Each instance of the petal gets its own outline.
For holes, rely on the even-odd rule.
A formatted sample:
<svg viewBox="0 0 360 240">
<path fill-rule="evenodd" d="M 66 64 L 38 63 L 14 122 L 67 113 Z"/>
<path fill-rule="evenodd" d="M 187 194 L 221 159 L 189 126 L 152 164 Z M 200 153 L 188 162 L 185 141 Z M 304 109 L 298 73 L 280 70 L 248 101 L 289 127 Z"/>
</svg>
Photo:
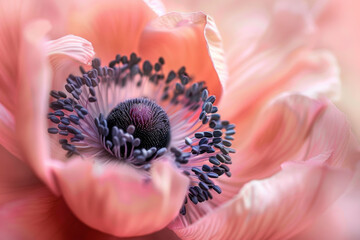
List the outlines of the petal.
<svg viewBox="0 0 360 240">
<path fill-rule="evenodd" d="M 353 31 L 352 26 L 360 20 L 360 18 L 356 10 L 360 7 L 360 2 L 354 2 L 350 0 L 341 1 L 339 0 L 334 0 L 332 1 L 323 1 L 326 3 L 321 9 L 321 6 L 317 8 L 315 13 L 318 14 L 318 29 L 317 33 L 318 37 L 318 47 L 325 47 L 332 50 L 338 59 L 340 64 L 342 81 L 343 86 L 341 100 L 337 105 L 342 111 L 344 111 L 351 122 L 353 130 L 359 138 L 360 134 L 360 115 L 357 107 L 360 105 L 360 95 L 357 93 L 360 86 L 359 76 L 360 78 L 360 70 L 359 66 L 360 58 L 360 48 L 359 44 L 360 38 L 360 31 Z"/>
<path fill-rule="evenodd" d="M 248 132 L 247 130 L 259 111 L 269 99 L 284 91 L 300 92 L 309 96 L 316 97 L 326 96 L 335 99 L 339 97 L 340 76 L 337 63 L 333 55 L 328 52 L 320 50 L 313 51 L 309 50 L 312 46 L 311 40 L 313 35 L 313 30 L 314 26 L 308 9 L 305 4 L 300 1 L 295 3 L 291 1 L 277 1 L 272 10 L 273 16 L 261 38 L 253 42 L 245 54 L 236 54 L 237 58 L 229 58 L 230 72 L 230 78 L 238 81 L 229 81 L 220 106 L 226 119 L 236 119 L 239 128 L 245 136 Z M 228 102 L 237 102 L 236 107 Z M 235 53 L 239 51 L 233 51 Z"/>
<path fill-rule="evenodd" d="M 300 152 L 297 155 L 297 160 L 302 161 L 311 158 L 320 154 L 328 154 L 331 156 L 327 159 L 326 164 L 339 167 L 347 164 L 345 161 L 348 153 L 353 142 L 351 142 L 350 125 L 346 119 L 345 115 L 339 110 L 332 103 L 328 102 L 328 106 L 322 115 L 315 121 L 304 145 Z M 347 161 L 351 164 L 351 158 Z"/>
<path fill-rule="evenodd" d="M 50 73 L 50 67 L 47 61 L 47 55 L 44 38 L 46 33 L 50 28 L 50 24 L 46 21 L 39 20 L 29 23 L 25 29 L 23 38 L 20 45 L 20 56 L 19 66 L 21 66 L 18 73 L 19 77 L 16 93 L 16 111 L 14 115 L 16 126 L 16 137 L 18 141 L 18 145 L 21 150 L 21 159 L 28 163 L 34 169 L 35 173 L 55 191 L 55 186 L 51 174 L 47 171 L 45 161 L 49 155 L 49 151 L 46 131 L 47 121 L 46 117 L 49 88 L 51 76 Z"/>
<path fill-rule="evenodd" d="M 15 123 L 13 114 L 11 113 L 0 103 L 0 146 L 2 146 L 6 149 L 12 154 L 19 158 L 19 148 L 17 147 L 15 133 Z"/>
<path fill-rule="evenodd" d="M 192 225 L 186 228 L 173 229 L 180 238 L 189 239 L 287 239 L 300 231 L 310 224 L 318 214 L 324 211 L 343 191 L 349 179 L 346 172 L 317 165 L 313 165 L 294 164 L 288 166 L 282 171 L 271 178 L 260 181 L 253 181 L 245 185 L 244 187 L 235 198 L 202 218 Z"/>
<path fill-rule="evenodd" d="M 91 64 L 91 61 L 95 55 L 94 50 L 90 42 L 80 37 L 72 35 L 68 35 L 58 39 L 47 42 L 48 53 L 49 57 L 53 60 L 60 55 L 66 56 L 71 58 L 81 63 L 86 64 Z"/>
<path fill-rule="evenodd" d="M 253 126 L 253 130 L 245 144 L 238 152 L 236 156 L 237 161 L 233 166 L 232 171 L 238 180 L 245 181 L 261 178 L 268 176 L 279 170 L 281 163 L 289 160 L 301 149 L 314 125 L 326 108 L 327 102 L 323 100 L 315 100 L 299 95 L 286 95 L 278 98 L 271 103 L 259 116 L 257 121 Z"/>
<path fill-rule="evenodd" d="M 0 146 L 0 201 L 0 206 L 5 203 L 24 196 L 29 193 L 29 189 L 33 186 L 41 183 L 39 180 L 29 167 L 16 157 L 4 148 Z"/>
<path fill-rule="evenodd" d="M 292 56 L 291 59 L 283 59 L 284 63 L 280 68 L 275 68 L 273 74 L 266 75 L 258 78 L 257 73 L 254 75 L 249 74 L 249 78 L 241 78 L 245 81 L 241 84 L 236 86 L 232 86 L 224 95 L 224 99 L 220 104 L 220 109 L 224 109 L 224 116 L 229 119 L 237 119 L 239 129 L 244 131 L 245 136 L 246 130 L 254 119 L 261 108 L 272 98 L 283 92 L 294 92 L 303 94 L 314 98 L 329 97 L 335 100 L 339 98 L 340 94 L 340 78 L 338 66 L 333 55 L 328 52 L 319 50 L 317 51 L 303 51 Z M 232 105 L 227 105 L 228 102 L 234 102 L 238 102 L 237 109 Z M 263 62 L 258 62 L 259 66 L 267 63 Z M 267 60 L 271 61 L 271 57 Z M 287 64 L 290 64 L 289 69 Z"/>
<path fill-rule="evenodd" d="M 32 239 L 45 240 L 52 239 L 56 240 L 69 239 L 108 240 L 120 239 L 106 234 L 89 227 L 75 217 L 62 199 L 53 195 L 34 174 L 28 166 L 21 161 L 10 154 L 5 149 L 0 146 L 0 183 L 0 230 L 2 238 L 9 239 Z M 178 239 L 174 233 L 166 229 L 148 236 L 144 236 L 137 238 L 129 238 L 129 240 L 145 240 Z"/>
<path fill-rule="evenodd" d="M 292 239 L 293 240 L 303 240 L 322 239 L 333 240 L 344 239 L 342 240 L 358 239 L 360 235 L 360 230 L 356 221 L 354 221 L 360 213 L 360 207 L 359 203 L 360 199 L 360 165 L 359 158 L 357 158 L 357 165 L 354 167 L 355 173 L 345 193 L 322 215 L 309 227 Z"/>
<path fill-rule="evenodd" d="M 0 102 L 9 112 L 13 113 L 16 109 L 16 101 L 15 99 L 18 81 L 18 72 L 21 67 L 19 63 L 21 57 L 20 52 L 20 44 L 22 40 L 25 26 L 30 22 L 36 19 L 46 19 L 57 26 L 59 23 L 60 13 L 56 1 L 50 0 L 16 0 L 12 1 L 0 1 L 0 14 L 1 18 L 0 29 L 0 55 L 2 56 L 0 60 Z"/>
<path fill-rule="evenodd" d="M 65 200 L 70 208 L 76 216 L 86 224 L 98 230 L 121 237 L 142 235 L 154 232 L 163 228 L 174 218 L 178 215 L 180 207 L 183 203 L 188 184 L 188 178 L 178 172 L 171 166 L 165 162 L 160 162 L 154 163 L 150 173 L 151 177 L 150 181 L 146 180 L 145 176 L 130 166 L 126 165 L 101 165 L 78 159 L 65 165 L 55 168 L 56 178 Z"/>
<path fill-rule="evenodd" d="M 75 74 L 80 73 L 79 68 L 80 64 L 90 65 L 91 61 L 94 57 L 95 53 L 92 44 L 87 40 L 77 36 L 71 35 L 67 35 L 60 38 L 50 41 L 46 42 L 47 49 L 49 58 L 52 68 L 53 72 L 53 76 L 51 88 L 54 89 L 64 89 L 65 82 L 69 74 Z"/>
<path fill-rule="evenodd" d="M 118 1 L 110 0 L 105 1 L 93 1 L 82 4 L 80 8 L 72 11 L 72 16 L 70 16 L 69 28 L 68 32 L 82 37 L 88 40 L 93 44 L 98 56 L 105 62 L 114 58 L 116 54 L 126 55 L 132 52 L 137 52 L 137 48 L 140 35 L 143 29 L 148 22 L 156 17 L 158 12 L 162 12 L 161 7 L 162 4 L 157 1 L 127 0 Z"/>
<path fill-rule="evenodd" d="M 144 30 L 141 36 L 139 50 L 141 55 L 152 61 L 157 61 L 159 57 L 164 57 L 166 63 L 164 67 L 168 70 L 173 70 L 177 71 L 180 67 L 185 66 L 189 74 L 195 77 L 195 81 L 205 81 L 212 95 L 220 96 L 222 91 L 222 85 L 224 85 L 227 79 L 227 70 L 222 47 L 221 37 L 212 18 L 202 13 L 181 13 L 173 12 L 160 17 L 149 23 Z"/>
<path fill-rule="evenodd" d="M 51 76 L 48 56 L 54 61 L 61 56 L 65 56 L 69 58 L 87 63 L 93 54 L 91 44 L 85 40 L 74 36 L 67 36 L 60 39 L 48 42 L 44 40 L 46 34 L 50 27 L 47 21 L 38 20 L 30 23 L 25 29 L 23 38 L 20 46 L 20 53 L 21 57 L 19 63 L 21 67 L 18 74 L 19 80 L 19 84 L 16 96 L 17 106 L 15 114 L 16 134 L 18 145 L 22 152 L 21 159 L 29 163 L 39 177 L 55 192 L 57 192 L 51 174 L 48 170 L 47 163 L 49 156 L 49 137 L 46 131 L 48 122 L 45 117 L 48 109 L 48 95 L 51 83 Z"/>
<path fill-rule="evenodd" d="M 156 14 L 160 16 L 165 14 L 166 12 L 166 10 L 165 6 L 162 1 L 158 0 L 144 0 L 144 1 Z"/>
<path fill-rule="evenodd" d="M 37 186 L 39 187 L 34 187 L 29 191 L 19 194 L 18 198 L 4 205 L 0 205 L 0 232 L 5 239 L 34 239 L 43 240 L 52 239 L 56 240 L 69 239 L 110 240 L 116 240 L 114 237 L 97 231 L 85 225 L 74 216 L 61 198 L 56 197 L 44 186 Z"/>
</svg>

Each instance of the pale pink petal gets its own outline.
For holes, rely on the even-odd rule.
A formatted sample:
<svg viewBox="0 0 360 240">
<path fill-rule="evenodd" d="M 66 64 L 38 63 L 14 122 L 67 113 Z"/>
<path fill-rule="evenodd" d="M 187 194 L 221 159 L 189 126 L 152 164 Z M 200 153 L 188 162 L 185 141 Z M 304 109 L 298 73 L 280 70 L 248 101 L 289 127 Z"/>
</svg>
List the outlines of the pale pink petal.
<svg viewBox="0 0 360 240">
<path fill-rule="evenodd" d="M 210 93 L 220 96 L 222 91 L 222 85 L 224 85 L 227 79 L 227 70 L 225 62 L 221 39 L 220 35 L 212 18 L 202 13 L 181 13 L 173 12 L 160 17 L 149 23 L 144 30 L 141 36 L 139 49 L 140 53 L 145 59 L 149 59 L 153 61 L 157 61 L 159 57 L 164 57 L 165 61 L 164 69 L 177 71 L 180 67 L 185 66 L 189 75 L 194 77 L 196 81 L 205 81 L 210 90 Z"/>
<path fill-rule="evenodd" d="M 258 35 L 262 33 L 266 27 L 266 24 L 272 1 L 254 0 L 244 0 L 240 1 L 234 0 L 226 0 L 221 2 L 221 4 L 211 4 L 206 0 L 199 0 L 195 1 L 191 0 L 184 0 L 180 1 L 174 0 L 167 0 L 165 4 L 167 8 L 170 12 L 175 11 L 191 12 L 202 11 L 213 17 L 217 24 L 224 41 L 224 46 L 227 53 L 230 53 L 231 46 L 236 44 L 238 47 L 240 44 L 244 47 L 241 50 L 239 47 L 236 54 L 241 55 L 245 53 L 246 49 L 256 41 Z"/>
<path fill-rule="evenodd" d="M 360 207 L 359 203 L 360 199 L 360 163 L 359 152 L 357 155 L 357 165 L 354 166 L 355 173 L 345 193 L 322 215 L 309 227 L 292 239 L 293 240 L 311 240 L 316 239 L 339 240 L 348 240 L 359 239 L 360 235 L 360 230 L 356 220 L 360 213 Z"/>
<path fill-rule="evenodd" d="M 334 58 L 330 53 L 323 51 L 313 51 L 309 49 L 312 46 L 311 41 L 313 34 L 314 24 L 306 4 L 301 1 L 277 1 L 273 8 L 273 16 L 261 38 L 253 42 L 253 46 L 249 46 L 248 52 L 244 55 L 236 55 L 237 58 L 229 58 L 230 72 L 230 78 L 238 81 L 229 81 L 219 109 L 223 109 L 223 116 L 228 119 L 235 119 L 238 123 L 238 128 L 245 136 L 248 132 L 249 126 L 256 116 L 259 111 L 269 99 L 284 91 L 299 92 L 314 97 L 325 96 L 333 98 L 338 98 L 340 85 L 338 65 Z M 228 102 L 239 102 L 236 109 Z"/>
<path fill-rule="evenodd" d="M 71 35 L 67 35 L 55 40 L 48 41 L 46 44 L 47 45 L 49 58 L 52 60 L 60 55 L 66 56 L 84 64 L 90 64 L 95 54 L 92 44 L 87 40 L 77 36 Z"/>
<path fill-rule="evenodd" d="M 302 161 L 311 158 L 320 154 L 327 154 L 331 156 L 326 160 L 326 164 L 339 167 L 345 165 L 351 164 L 351 163 L 351 159 L 345 159 L 351 157 L 346 156 L 349 152 L 349 144 L 359 144 L 351 141 L 350 129 L 350 125 L 346 119 L 344 114 L 339 110 L 332 103 L 328 102 L 328 106 L 322 115 L 313 123 L 312 128 L 308 135 L 303 147 L 297 155 L 297 160 Z M 352 162 L 354 162 L 355 158 Z"/>
<path fill-rule="evenodd" d="M 138 45 L 141 32 L 147 23 L 152 19 L 156 18 L 158 13 L 162 12 L 161 8 L 161 4 L 156 1 L 130 0 L 122 0 L 120 1 L 110 0 L 104 1 L 81 1 L 78 5 L 71 13 L 69 20 L 69 27 L 68 32 L 82 37 L 88 40 L 92 43 L 97 54 L 105 63 L 115 58 L 116 54 L 124 55 L 133 52 L 138 52 Z"/>
<path fill-rule="evenodd" d="M 314 11 L 317 16 L 318 28 L 317 34 L 318 38 L 317 47 L 324 47 L 332 50 L 338 59 L 341 70 L 342 84 L 342 95 L 341 101 L 336 104 L 341 110 L 345 112 L 351 122 L 353 129 L 359 139 L 360 133 L 360 115 L 357 107 L 360 105 L 360 96 L 358 93 L 358 89 L 360 89 L 360 64 L 360 47 L 359 43 L 360 39 L 360 31 L 354 31 L 356 24 L 360 21 L 360 17 L 357 10 L 360 6 L 360 2 L 349 0 L 333 0 L 331 1 L 323 1 L 326 3 L 319 7 Z"/>
<path fill-rule="evenodd" d="M 181 239 L 250 239 L 254 240 L 259 239 L 287 239 L 304 229 L 342 193 L 349 179 L 348 173 L 344 171 L 333 169 L 318 165 L 292 164 L 271 178 L 260 181 L 253 181 L 245 185 L 244 187 L 235 198 L 202 218 L 192 225 L 186 228 L 173 229 Z"/>
<path fill-rule="evenodd" d="M 56 178 L 64 198 L 72 212 L 82 221 L 86 224 L 98 230 L 117 236 L 125 237 L 128 236 L 137 236 L 151 233 L 159 230 L 163 228 L 178 215 L 186 193 L 188 185 L 188 178 L 183 175 L 165 162 L 158 162 L 154 163 L 150 172 L 151 179 L 147 178 L 140 172 L 127 165 L 118 165 L 114 164 L 106 165 L 102 165 L 85 160 L 78 159 L 72 161 L 65 165 L 55 168 Z"/>
<path fill-rule="evenodd" d="M 314 124 L 319 118 L 324 111 L 327 105 L 327 101 L 321 100 L 314 100 L 301 95 L 285 95 L 274 100 L 259 116 L 257 121 L 252 126 L 253 131 L 249 136 L 248 140 L 244 139 L 239 140 L 245 142 L 242 148 L 239 148 L 236 154 L 236 161 L 232 167 L 232 171 L 239 180 L 244 181 L 269 176 L 279 170 L 281 163 L 287 161 L 298 152 L 306 141 L 308 136 L 312 129 Z"/>
<path fill-rule="evenodd" d="M 281 0 L 279 1 L 270 1 L 266 4 L 257 4 L 258 8 L 254 8 L 249 11 L 256 11 L 259 18 L 264 18 L 264 23 L 260 24 L 262 29 L 261 34 L 256 34 L 257 38 L 245 49 L 241 51 L 240 55 L 236 54 L 236 51 L 232 51 L 232 55 L 229 56 L 230 73 L 235 76 L 246 76 L 250 73 L 256 73 L 256 69 L 262 68 L 253 64 L 254 62 L 263 61 L 269 61 L 270 56 L 274 62 L 268 62 L 270 65 L 263 64 L 263 72 L 258 74 L 266 75 L 272 71 L 274 67 L 279 66 L 279 63 L 287 64 L 283 60 L 292 56 L 290 55 L 303 47 L 310 47 L 311 42 L 314 30 L 314 23 L 309 11 L 308 6 L 302 1 Z M 239 39 L 235 43 L 235 45 L 240 44 L 244 49 L 243 38 L 247 39 L 246 32 L 247 28 L 242 28 L 244 32 L 238 35 Z M 234 81 L 229 84 L 237 83 Z M 249 69 L 245 70 L 247 66 Z M 257 27 L 255 22 L 255 28 Z"/>
<path fill-rule="evenodd" d="M 63 90 L 66 82 L 67 77 L 71 74 L 80 74 L 79 65 L 90 65 L 91 61 L 94 57 L 95 53 L 92 44 L 87 40 L 77 36 L 71 35 L 66 35 L 66 36 L 53 40 L 47 42 L 46 44 L 49 58 L 53 72 L 52 82 L 51 89 Z"/>
<path fill-rule="evenodd" d="M 335 101 L 340 98 L 341 91 L 340 72 L 339 67 L 337 61 L 335 57 L 331 52 L 323 50 L 313 50 L 315 51 L 304 52 L 302 56 L 299 56 L 299 61 L 303 66 L 302 70 L 292 77 L 287 85 L 284 90 L 289 91 L 297 91 L 308 96 L 316 98 L 325 96 Z"/>
<path fill-rule="evenodd" d="M 165 14 L 166 13 L 166 9 L 165 6 L 161 0 L 144 0 L 145 3 L 148 4 L 148 5 L 156 14 L 160 16 Z"/>
</svg>

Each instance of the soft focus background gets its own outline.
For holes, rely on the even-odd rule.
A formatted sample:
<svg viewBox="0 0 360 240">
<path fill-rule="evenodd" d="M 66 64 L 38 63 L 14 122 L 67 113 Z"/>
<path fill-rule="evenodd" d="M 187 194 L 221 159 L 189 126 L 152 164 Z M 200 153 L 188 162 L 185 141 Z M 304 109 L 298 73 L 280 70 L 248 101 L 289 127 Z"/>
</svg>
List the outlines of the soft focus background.
<svg viewBox="0 0 360 240">
<path fill-rule="evenodd" d="M 352 126 L 354 136 L 359 142 L 360 136 L 360 15 L 360 1 L 348 0 L 292 0 L 305 3 L 314 22 L 314 31 L 313 40 L 314 48 L 330 50 L 337 58 L 340 69 L 340 75 L 342 83 L 341 96 L 335 103 L 346 115 Z M 229 55 L 240 45 L 244 46 L 264 30 L 266 22 L 263 18 L 271 9 L 276 0 L 225 0 L 221 1 L 197 0 L 167 0 L 165 3 L 168 11 L 202 11 L 213 17 L 223 38 L 225 52 Z M 351 157 L 357 161 L 349 163 L 351 168 L 356 169 L 356 173 L 351 185 L 343 196 L 321 217 L 308 229 L 293 239 L 296 240 L 312 240 L 316 239 L 339 240 L 355 240 L 360 239 L 360 226 L 357 219 L 360 214 L 360 169 L 358 149 L 354 149 Z"/>
</svg>

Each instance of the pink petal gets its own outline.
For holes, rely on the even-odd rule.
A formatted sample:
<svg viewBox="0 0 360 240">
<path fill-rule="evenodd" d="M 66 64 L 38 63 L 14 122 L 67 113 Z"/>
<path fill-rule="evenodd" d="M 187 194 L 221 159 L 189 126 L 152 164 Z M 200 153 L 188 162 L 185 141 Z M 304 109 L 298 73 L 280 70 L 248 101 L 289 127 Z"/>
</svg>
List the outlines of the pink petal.
<svg viewBox="0 0 360 240">
<path fill-rule="evenodd" d="M 114 235 L 123 237 L 128 236 L 135 236 L 147 234 L 154 232 L 163 228 L 173 219 L 179 214 L 179 210 L 184 200 L 188 185 L 188 179 L 176 170 L 166 162 L 158 162 L 153 164 L 150 174 L 152 179 L 147 181 L 145 176 L 140 172 L 127 165 L 102 165 L 88 161 L 77 159 L 65 165 L 55 168 L 56 178 L 63 196 L 69 207 L 78 218 L 86 224 L 98 230 Z"/>
<path fill-rule="evenodd" d="M 177 71 L 180 67 L 185 66 L 189 74 L 195 77 L 195 81 L 205 81 L 210 90 L 211 94 L 220 95 L 222 91 L 222 85 L 224 85 L 227 79 L 227 70 L 225 62 L 221 39 L 220 35 L 212 18 L 202 13 L 181 13 L 173 12 L 160 17 L 154 20 L 147 25 L 142 34 L 139 47 L 140 53 L 145 59 L 149 59 L 153 61 L 157 61 L 159 57 L 164 57 L 166 63 L 164 67 L 168 70 L 172 70 Z"/>
<path fill-rule="evenodd" d="M 184 0 L 180 1 L 174 0 L 169 0 L 165 3 L 169 12 L 175 11 L 192 12 L 202 11 L 213 17 L 217 23 L 223 39 L 225 48 L 227 53 L 231 53 L 231 46 L 236 44 L 239 45 L 239 40 L 244 48 L 240 49 L 234 54 L 241 55 L 245 53 L 244 49 L 248 49 L 250 45 L 252 45 L 257 38 L 256 35 L 263 32 L 265 19 L 271 7 L 271 1 L 255 0 L 244 0 L 240 1 L 232 0 L 222 1 L 221 4 L 209 4 L 209 2 L 205 0 L 199 0 L 195 1 L 191 0 Z"/>
<path fill-rule="evenodd" d="M 21 66 L 19 66 L 20 54 L 20 44 L 22 40 L 25 26 L 30 22 L 36 19 L 46 19 L 56 26 L 58 26 L 60 15 L 59 9 L 56 2 L 52 0 L 16 0 L 12 1 L 0 1 L 0 14 L 1 18 L 0 29 L 0 55 L 2 56 L 0 60 L 0 102 L 9 112 L 13 113 L 16 109 L 16 103 L 15 96 L 18 80 L 18 72 Z"/>
<path fill-rule="evenodd" d="M 82 37 L 88 40 L 93 44 L 98 56 L 103 60 L 104 64 L 108 61 L 114 59 L 116 54 L 123 55 L 138 51 L 138 45 L 141 32 L 147 23 L 152 19 L 156 18 L 158 13 L 162 12 L 163 5 L 157 1 L 127 0 L 118 1 L 112 0 L 104 1 L 85 1 L 77 8 L 73 9 L 71 13 L 68 32 Z"/>
<path fill-rule="evenodd" d="M 248 133 L 249 125 L 253 122 L 261 108 L 272 98 L 284 91 L 297 92 L 313 97 L 317 97 L 326 96 L 334 99 L 339 97 L 340 76 L 337 63 L 332 55 L 325 51 L 314 51 L 310 50 L 312 45 L 311 41 L 314 27 L 309 9 L 300 1 L 296 2 L 290 1 L 277 1 L 272 10 L 272 19 L 268 24 L 265 32 L 261 37 L 252 43 L 246 51 L 240 51 L 245 54 L 235 54 L 238 58 L 229 58 L 230 72 L 231 79 L 237 79 L 237 81 L 230 81 L 226 87 L 226 91 L 219 108 L 223 110 L 223 114 L 226 119 L 235 119 L 238 123 L 237 129 L 241 131 L 244 136 Z M 229 102 L 238 102 L 238 107 L 234 108 Z M 239 51 L 232 51 L 236 53 Z"/>
<path fill-rule="evenodd" d="M 31 239 L 46 240 L 51 239 L 55 240 L 70 239 L 109 240 L 114 240 L 118 238 L 97 231 L 85 225 L 74 216 L 61 198 L 56 197 L 44 186 L 37 186 L 39 187 L 34 187 L 29 191 L 25 192 L 15 200 L 4 205 L 0 205 L 0 228 L 1 236 L 6 239 Z"/>
<path fill-rule="evenodd" d="M 81 63 L 86 64 L 91 64 L 91 61 L 95 55 L 93 47 L 90 42 L 80 37 L 72 35 L 66 35 L 66 36 L 47 42 L 48 54 L 51 60 L 56 60 L 56 57 L 63 55 L 73 59 Z"/>
<path fill-rule="evenodd" d="M 16 157 L 9 152 L 4 147 L 0 146 L 0 201 L 0 206 L 6 203 L 15 199 L 20 198 L 24 196 L 24 194 L 28 194 L 30 189 L 35 185 L 42 184 L 39 180 L 29 167 Z"/>
<path fill-rule="evenodd" d="M 192 225 L 186 228 L 173 229 L 180 238 L 189 239 L 287 239 L 300 231 L 310 224 L 314 219 L 318 215 L 326 209 L 343 191 L 349 179 L 347 172 L 329 168 L 319 165 L 310 165 L 294 164 L 287 167 L 279 173 L 272 177 L 261 181 L 254 181 L 247 184 L 244 187 L 235 198 L 202 218 Z M 324 156 L 318 156 L 319 159 Z"/>
<path fill-rule="evenodd" d="M 46 162 L 49 157 L 49 151 L 47 127 L 48 122 L 45 117 L 48 110 L 48 96 L 51 83 L 51 79 L 49 61 L 48 56 L 54 62 L 66 57 L 70 61 L 76 61 L 88 63 L 94 54 L 91 44 L 85 40 L 75 36 L 68 36 L 49 42 L 44 42 L 44 36 L 50 27 L 48 22 L 39 20 L 31 23 L 25 28 L 24 35 L 20 46 L 20 53 L 21 57 L 19 63 L 20 67 L 18 76 L 19 78 L 19 85 L 17 88 L 17 106 L 15 116 L 17 143 L 22 152 L 21 159 L 29 163 L 39 177 L 48 184 L 51 189 L 56 193 L 56 189 L 51 175 L 47 168 Z"/>
<path fill-rule="evenodd" d="M 92 44 L 87 40 L 77 36 L 71 35 L 67 35 L 60 38 L 53 40 L 47 42 L 46 44 L 49 58 L 53 72 L 53 77 L 52 82 L 51 89 L 63 89 L 67 78 L 69 74 L 73 74 L 80 73 L 79 68 L 80 64 L 89 65 L 94 57 L 95 53 Z"/>
<path fill-rule="evenodd" d="M 339 167 L 345 165 L 346 156 L 349 152 L 350 145 L 357 144 L 351 141 L 350 126 L 344 114 L 339 110 L 332 103 L 328 102 L 328 106 L 324 112 L 314 123 L 311 130 L 308 135 L 303 147 L 297 155 L 297 159 L 292 159 L 295 160 L 302 161 L 311 158 L 320 154 L 327 154 L 331 156 L 326 160 L 326 164 Z M 347 162 L 351 161 L 350 158 Z"/>
<path fill-rule="evenodd" d="M 359 154 L 358 152 L 357 161 L 357 165 L 354 166 L 355 173 L 345 193 L 322 215 L 309 227 L 292 239 L 293 240 L 309 240 L 316 239 L 339 240 L 337 239 L 347 240 L 358 239 L 360 236 L 360 231 L 356 220 L 360 213 L 360 207 L 359 203 L 360 199 L 360 169 Z"/>
<path fill-rule="evenodd" d="M 14 115 L 11 113 L 0 103 L 0 146 L 2 146 L 9 151 L 9 152 L 17 157 L 19 157 L 19 149 L 16 144 L 15 129 Z"/>
<path fill-rule="evenodd" d="M 243 147 L 239 149 L 232 171 L 240 181 L 247 181 L 258 178 L 263 178 L 272 174 L 279 170 L 282 163 L 291 159 L 301 148 L 307 139 L 308 135 L 314 124 L 319 119 L 320 115 L 326 108 L 327 102 L 322 100 L 315 100 L 299 95 L 286 95 L 277 99 L 262 112 L 253 126 L 253 130 Z M 244 138 L 239 140 L 245 141 Z"/>
<path fill-rule="evenodd" d="M 18 73 L 19 79 L 16 92 L 17 99 L 16 110 L 14 114 L 16 127 L 16 136 L 18 140 L 18 145 L 21 150 L 21 159 L 28 163 L 34 169 L 35 173 L 53 189 L 56 189 L 50 174 L 46 169 L 45 161 L 49 153 L 47 137 L 47 119 L 43 117 L 46 116 L 49 88 L 51 75 L 50 74 L 50 67 L 47 61 L 47 54 L 45 46 L 44 36 L 50 27 L 48 22 L 39 20 L 29 23 L 25 29 L 23 34 L 23 38 L 20 44 L 20 57 Z"/>
<path fill-rule="evenodd" d="M 355 26 L 360 19 L 357 9 L 360 7 L 360 2 L 349 0 L 333 0 L 331 1 L 324 1 L 323 6 L 317 7 L 315 12 L 318 22 L 318 29 L 317 33 L 318 37 L 317 47 L 325 47 L 332 50 L 338 59 L 341 70 L 342 90 L 341 102 L 337 103 L 337 105 L 341 110 L 345 112 L 352 125 L 353 130 L 357 136 L 360 136 L 360 115 L 357 107 L 360 105 L 360 96 L 357 91 L 360 87 L 360 70 L 359 66 L 360 58 L 360 45 L 358 44 L 360 40 L 360 31 L 353 31 L 353 27 L 348 26 Z"/>
<path fill-rule="evenodd" d="M 39 179 L 37 178 L 29 167 L 0 146 L 0 223 L 0 227 L 1 237 L 5 239 L 32 239 L 45 240 L 52 239 L 56 240 L 69 239 L 108 240 L 117 238 L 98 231 L 87 226 L 75 217 L 62 199 L 53 195 Z M 168 230 L 162 230 L 151 235 L 128 239 L 139 239 L 143 240 L 178 239 L 175 234 Z"/>
</svg>

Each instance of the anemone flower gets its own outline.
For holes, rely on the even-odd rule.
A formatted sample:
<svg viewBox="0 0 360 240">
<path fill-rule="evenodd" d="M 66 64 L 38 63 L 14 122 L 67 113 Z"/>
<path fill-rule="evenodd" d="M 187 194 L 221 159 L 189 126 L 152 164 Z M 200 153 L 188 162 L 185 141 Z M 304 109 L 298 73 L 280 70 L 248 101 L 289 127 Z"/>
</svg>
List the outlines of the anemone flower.
<svg viewBox="0 0 360 240">
<path fill-rule="evenodd" d="M 338 71 L 335 59 L 329 52 L 308 49 L 306 40 L 311 32 L 311 19 L 305 8 L 297 8 L 285 2 L 275 4 L 262 35 L 248 48 L 234 53 L 227 60 L 232 66 L 228 72 L 219 33 L 212 18 L 202 13 L 166 13 L 161 2 L 140 0 L 68 2 L 38 1 L 1 1 L 0 42 L 1 119 L 0 218 L 0 233 L 6 239 L 115 239 L 138 236 L 142 239 L 287 239 L 309 226 L 343 191 L 349 179 L 349 172 L 342 168 L 350 138 L 349 127 L 343 115 L 327 98 L 337 96 Z"/>
</svg>

